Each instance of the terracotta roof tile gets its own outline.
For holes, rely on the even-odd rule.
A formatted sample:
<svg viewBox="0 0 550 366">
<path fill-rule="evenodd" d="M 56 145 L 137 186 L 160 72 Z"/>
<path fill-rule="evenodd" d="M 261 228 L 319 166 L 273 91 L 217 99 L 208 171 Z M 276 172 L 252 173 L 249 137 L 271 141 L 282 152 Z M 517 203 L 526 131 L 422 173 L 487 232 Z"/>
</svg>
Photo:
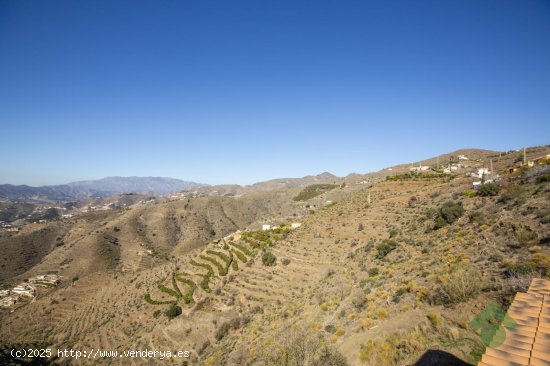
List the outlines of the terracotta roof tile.
<svg viewBox="0 0 550 366">
<path fill-rule="evenodd" d="M 497 345 L 491 343 L 493 347 L 487 348 L 478 366 L 550 366 L 550 281 L 541 279 L 533 279 L 529 289 L 527 293 L 517 293 L 506 314 L 515 322 L 511 329 L 505 328 L 506 337 L 502 343 Z"/>
</svg>

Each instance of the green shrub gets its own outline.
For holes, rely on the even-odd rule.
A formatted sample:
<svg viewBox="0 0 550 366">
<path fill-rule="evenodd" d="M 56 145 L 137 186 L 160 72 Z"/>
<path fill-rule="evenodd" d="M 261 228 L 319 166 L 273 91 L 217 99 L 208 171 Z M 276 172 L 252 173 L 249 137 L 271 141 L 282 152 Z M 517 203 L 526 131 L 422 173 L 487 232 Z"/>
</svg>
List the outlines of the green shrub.
<svg viewBox="0 0 550 366">
<path fill-rule="evenodd" d="M 447 223 L 443 217 L 439 216 L 438 215 L 435 221 L 435 226 L 434 224 L 435 229 L 439 229 L 447 225 Z"/>
<path fill-rule="evenodd" d="M 276 261 L 277 259 L 275 255 L 269 251 L 265 251 L 262 255 L 262 263 L 266 266 L 272 266 L 276 265 Z"/>
<path fill-rule="evenodd" d="M 440 328 L 443 323 L 443 320 L 437 313 L 433 312 L 429 312 L 427 315 L 427 317 L 434 328 L 438 329 L 439 328 Z"/>
<path fill-rule="evenodd" d="M 182 311 L 181 307 L 174 304 L 171 304 L 171 306 L 169 308 L 164 314 L 168 319 L 172 319 L 180 315 L 181 315 Z"/>
<path fill-rule="evenodd" d="M 550 174 L 545 174 L 538 177 L 537 176 L 536 182 L 539 183 L 550 182 Z"/>
<path fill-rule="evenodd" d="M 377 259 L 382 259 L 386 257 L 389 253 L 396 249 L 398 245 L 398 243 L 393 240 L 387 239 L 385 240 L 384 240 L 380 243 L 376 245 L 377 255 Z"/>
<path fill-rule="evenodd" d="M 395 303 L 399 303 L 401 299 L 406 293 L 407 291 L 403 288 L 399 288 L 394 295 L 392 299 L 393 302 Z"/>
<path fill-rule="evenodd" d="M 535 232 L 528 228 L 521 228 L 516 232 L 516 236 L 518 240 L 522 245 L 526 245 L 533 241 L 537 238 L 537 234 Z"/>
<path fill-rule="evenodd" d="M 326 325 L 324 329 L 325 331 L 325 332 L 333 334 L 336 332 L 336 329 L 334 325 L 327 325 L 327 327 Z"/>
<path fill-rule="evenodd" d="M 368 270 L 368 273 L 371 278 L 372 277 L 377 276 L 379 273 L 379 269 L 377 267 L 373 267 Z"/>
<path fill-rule="evenodd" d="M 508 203 L 523 204 L 526 199 L 526 193 L 523 187 L 516 185 L 511 186 L 502 193 L 498 200 L 498 202 L 507 204 Z"/>
<path fill-rule="evenodd" d="M 472 189 L 469 189 L 463 192 L 464 197 L 465 196 L 471 198 L 476 196 L 477 195 L 477 191 Z"/>
<path fill-rule="evenodd" d="M 500 189 L 500 187 L 498 184 L 494 183 L 490 182 L 492 183 L 487 183 L 483 184 L 479 187 L 477 192 L 479 196 L 495 196 L 499 193 Z"/>
<path fill-rule="evenodd" d="M 525 261 L 526 262 L 507 263 L 505 264 L 506 270 L 506 274 L 511 277 L 516 277 L 520 275 L 524 275 L 528 274 L 535 273 L 537 268 L 536 268 L 535 264 L 531 262 Z"/>
<path fill-rule="evenodd" d="M 449 224 L 453 223 L 455 221 L 464 214 L 464 209 L 461 203 L 457 203 L 452 201 L 446 201 L 441 207 L 439 211 L 440 216 Z"/>
<path fill-rule="evenodd" d="M 282 264 L 286 266 L 287 265 L 290 263 L 290 259 L 286 258 L 282 260 Z"/>
<path fill-rule="evenodd" d="M 483 214 L 480 212 L 476 211 L 469 214 L 469 221 L 470 223 L 474 223 L 479 225 L 483 225 L 485 223 L 485 219 Z"/>
</svg>

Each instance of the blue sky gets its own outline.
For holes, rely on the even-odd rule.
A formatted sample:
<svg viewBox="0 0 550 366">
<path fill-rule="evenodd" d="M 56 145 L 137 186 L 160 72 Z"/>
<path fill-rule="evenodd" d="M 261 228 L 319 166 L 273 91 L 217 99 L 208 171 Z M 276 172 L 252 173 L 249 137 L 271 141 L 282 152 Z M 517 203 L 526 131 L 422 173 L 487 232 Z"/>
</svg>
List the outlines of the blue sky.
<svg viewBox="0 0 550 366">
<path fill-rule="evenodd" d="M 115 175 L 166 176 L 208 183 L 248 183 L 279 177 L 296 177 L 328 171 L 338 175 L 376 170 L 395 164 L 414 161 L 465 147 L 503 150 L 550 143 L 550 2 L 533 0 L 397 1 L 65 1 L 0 1 L 0 183 L 43 185 Z"/>
</svg>

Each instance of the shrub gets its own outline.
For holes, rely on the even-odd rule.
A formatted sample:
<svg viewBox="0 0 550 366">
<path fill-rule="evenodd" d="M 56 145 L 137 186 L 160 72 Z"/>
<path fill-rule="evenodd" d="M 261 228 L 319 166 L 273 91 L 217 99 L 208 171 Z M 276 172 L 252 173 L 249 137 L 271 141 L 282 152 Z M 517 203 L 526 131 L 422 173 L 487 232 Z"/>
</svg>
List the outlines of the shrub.
<svg viewBox="0 0 550 366">
<path fill-rule="evenodd" d="M 359 309 L 363 308 L 367 301 L 367 299 L 365 295 L 365 292 L 361 289 L 354 289 L 351 294 L 351 301 L 354 306 L 358 309 Z"/>
<path fill-rule="evenodd" d="M 476 196 L 477 195 L 477 191 L 472 189 L 469 189 L 463 192 L 464 197 L 465 196 L 471 198 Z"/>
<path fill-rule="evenodd" d="M 470 223 L 474 223 L 479 225 L 483 225 L 485 223 L 485 219 L 482 213 L 477 211 L 470 213 L 469 217 L 469 221 Z"/>
<path fill-rule="evenodd" d="M 525 199 L 525 190 L 522 186 L 514 185 L 510 187 L 507 190 L 502 193 L 498 200 L 498 202 L 503 203 L 508 203 L 513 202 L 516 204 L 520 204 L 524 203 Z"/>
<path fill-rule="evenodd" d="M 495 196 L 499 193 L 500 189 L 500 187 L 498 184 L 494 183 L 490 182 L 492 183 L 486 183 L 481 185 L 476 193 L 480 196 Z"/>
<path fill-rule="evenodd" d="M 379 273 L 379 269 L 377 267 L 373 267 L 368 270 L 368 273 L 371 278 L 372 277 L 377 276 Z"/>
<path fill-rule="evenodd" d="M 282 260 L 282 264 L 286 266 L 287 265 L 290 263 L 290 259 L 286 258 Z"/>
<path fill-rule="evenodd" d="M 327 327 L 326 325 L 324 329 L 325 331 L 325 332 L 333 334 L 336 332 L 336 329 L 334 325 L 327 325 Z"/>
<path fill-rule="evenodd" d="M 447 223 L 443 217 L 439 216 L 438 216 L 435 221 L 435 226 L 434 224 L 435 229 L 439 229 L 447 225 Z"/>
<path fill-rule="evenodd" d="M 307 329 L 300 329 L 296 330 L 287 330 L 277 334 L 274 340 L 275 347 L 266 347 L 264 352 L 260 352 L 259 356 L 260 360 L 259 364 L 264 365 L 291 366 L 313 366 L 347 366 L 348 364 L 345 358 L 338 351 L 327 345 L 324 337 L 313 334 Z"/>
<path fill-rule="evenodd" d="M 530 229 L 528 228 L 521 228 L 523 229 L 519 229 L 516 233 L 516 237 L 517 237 L 519 242 L 523 245 L 525 245 L 531 242 L 537 238 L 537 234 Z"/>
<path fill-rule="evenodd" d="M 368 364 L 386 366 L 395 364 L 395 359 L 397 351 L 393 345 L 387 342 L 380 343 L 382 342 L 372 340 L 368 340 L 367 343 L 361 346 L 359 354 L 359 358 L 363 363 Z"/>
<path fill-rule="evenodd" d="M 434 328 L 439 329 L 443 322 L 443 320 L 437 313 L 433 312 L 429 312 L 427 315 L 427 317 Z"/>
<path fill-rule="evenodd" d="M 439 211 L 440 216 L 449 224 L 453 223 L 455 221 L 464 214 L 464 209 L 461 203 L 457 203 L 452 201 L 446 201 L 441 207 Z"/>
<path fill-rule="evenodd" d="M 396 249 L 398 245 L 397 242 L 387 239 L 376 245 L 377 255 L 377 259 L 382 259 L 386 257 L 389 253 Z"/>
<path fill-rule="evenodd" d="M 167 311 L 166 310 L 164 314 L 168 319 L 172 319 L 180 315 L 181 315 L 182 311 L 181 307 L 174 304 L 171 304 L 171 305 Z"/>
<path fill-rule="evenodd" d="M 401 299 L 406 292 L 407 291 L 403 288 L 399 288 L 394 295 L 392 299 L 393 302 L 395 303 L 399 303 Z"/>
<path fill-rule="evenodd" d="M 534 253 L 530 259 L 518 262 L 505 264 L 506 270 L 506 275 L 509 277 L 518 277 L 523 275 L 527 275 L 536 274 L 542 276 L 547 276 L 550 272 L 550 255 L 543 253 Z"/>
<path fill-rule="evenodd" d="M 537 177 L 536 181 L 537 183 L 550 182 L 550 174 L 545 174 L 538 177 Z"/>
<path fill-rule="evenodd" d="M 451 268 L 437 277 L 437 282 L 438 286 L 435 290 L 433 299 L 436 304 L 450 305 L 462 302 L 470 299 L 478 295 L 484 286 L 484 280 L 480 271 L 468 265 L 460 264 Z"/>
<path fill-rule="evenodd" d="M 377 318 L 380 319 L 386 319 L 389 315 L 387 310 L 383 308 L 379 308 L 377 312 Z"/>
<path fill-rule="evenodd" d="M 262 255 L 262 263 L 266 266 L 272 266 L 276 265 L 276 261 L 277 259 L 275 255 L 269 251 L 265 251 Z"/>
<path fill-rule="evenodd" d="M 536 267 L 534 263 L 527 261 L 524 262 L 508 263 L 505 264 L 506 270 L 506 275 L 509 277 L 517 277 L 521 275 L 531 274 L 536 272 Z"/>
<path fill-rule="evenodd" d="M 218 328 L 215 334 L 215 338 L 219 341 L 223 339 L 230 329 L 231 327 L 229 323 L 227 322 L 225 322 Z"/>
</svg>

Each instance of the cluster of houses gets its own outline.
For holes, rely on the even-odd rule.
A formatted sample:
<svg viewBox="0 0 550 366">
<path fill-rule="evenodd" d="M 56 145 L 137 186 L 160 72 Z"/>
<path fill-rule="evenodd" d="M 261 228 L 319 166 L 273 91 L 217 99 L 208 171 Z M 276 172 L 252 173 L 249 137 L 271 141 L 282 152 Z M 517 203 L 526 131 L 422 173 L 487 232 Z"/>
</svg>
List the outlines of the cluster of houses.
<svg viewBox="0 0 550 366">
<path fill-rule="evenodd" d="M 0 290 L 0 308 L 10 308 L 23 301 L 34 298 L 36 294 L 36 287 L 44 287 L 48 288 L 55 287 L 61 282 L 61 276 L 53 274 L 49 275 L 41 275 L 28 279 L 27 282 L 23 282 L 13 288 L 4 290 Z"/>
<path fill-rule="evenodd" d="M 273 226 L 269 224 L 263 224 L 262 227 L 262 231 L 274 230 L 280 227 L 278 226 Z M 296 223 L 291 223 L 290 227 L 291 229 L 295 229 L 301 227 L 302 224 L 298 222 L 294 222 Z"/>
<path fill-rule="evenodd" d="M 476 172 L 470 173 L 469 172 L 468 176 L 479 179 L 480 180 L 475 180 L 472 184 L 473 189 L 477 189 L 482 185 L 486 183 L 491 183 L 496 182 L 500 180 L 500 176 L 487 168 L 483 167 L 485 168 L 478 168 Z"/>
<path fill-rule="evenodd" d="M 433 167 L 426 165 L 419 164 L 419 166 L 410 166 L 409 171 L 413 172 L 417 172 L 432 171 L 437 172 L 450 173 L 458 171 L 460 169 L 465 168 L 465 166 L 461 164 L 451 164 L 446 167 L 442 169 L 439 167 Z"/>
<path fill-rule="evenodd" d="M 547 154 L 539 156 L 534 158 L 528 159 L 527 156 L 526 152 L 524 149 L 523 158 L 523 162 L 517 166 L 514 167 L 509 169 L 509 173 L 513 173 L 519 170 L 524 166 L 526 166 L 529 168 L 533 167 L 537 165 L 547 164 L 548 161 L 550 161 L 550 154 Z"/>
<path fill-rule="evenodd" d="M 8 223 L 1 221 L 0 222 L 0 228 L 8 232 L 17 232 L 21 229 L 18 227 L 16 227 L 9 223 Z"/>
</svg>

